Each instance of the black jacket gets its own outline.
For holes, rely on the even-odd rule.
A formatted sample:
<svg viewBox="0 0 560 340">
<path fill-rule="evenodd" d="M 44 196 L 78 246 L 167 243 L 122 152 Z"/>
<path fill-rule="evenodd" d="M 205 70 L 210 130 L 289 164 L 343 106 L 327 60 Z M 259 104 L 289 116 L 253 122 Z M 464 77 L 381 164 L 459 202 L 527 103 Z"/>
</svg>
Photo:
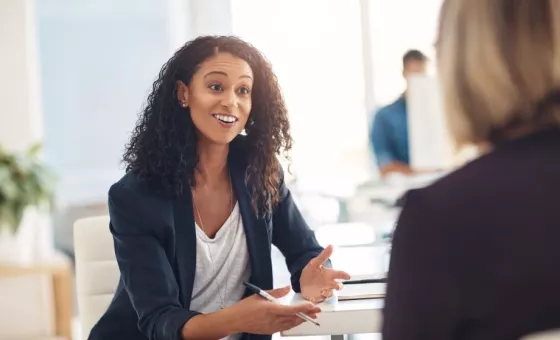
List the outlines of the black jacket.
<svg viewBox="0 0 560 340">
<path fill-rule="evenodd" d="M 498 146 L 494 151 L 474 161 L 430 186 L 409 192 L 394 235 L 384 313 L 383 340 L 445 339 L 496 340 L 517 339 L 527 334 L 560 326 L 560 128 L 553 128 Z"/>
<path fill-rule="evenodd" d="M 121 277 L 115 296 L 108 309 L 90 333 L 89 340 L 137 340 L 141 339 L 160 340 L 181 340 L 180 334 L 182 326 L 199 312 L 190 309 L 196 262 L 196 237 L 190 190 L 177 199 L 158 194 L 161 190 L 150 181 L 139 179 L 133 172 L 129 172 L 117 183 L 112 186 L 109 192 L 110 229 L 114 237 L 115 251 L 121 273 Z M 276 245 L 284 255 L 291 275 L 293 289 L 298 293 L 300 272 L 309 261 L 323 250 L 302 217 L 282 179 L 280 190 L 281 201 L 272 214 L 257 219 L 251 208 L 249 194 L 244 181 L 246 167 L 242 150 L 231 147 L 229 164 L 234 190 L 238 201 L 246 235 L 252 273 L 250 282 L 264 289 L 273 289 L 271 254 L 271 244 Z M 270 336 L 244 334 L 244 339 L 270 339 Z"/>
</svg>

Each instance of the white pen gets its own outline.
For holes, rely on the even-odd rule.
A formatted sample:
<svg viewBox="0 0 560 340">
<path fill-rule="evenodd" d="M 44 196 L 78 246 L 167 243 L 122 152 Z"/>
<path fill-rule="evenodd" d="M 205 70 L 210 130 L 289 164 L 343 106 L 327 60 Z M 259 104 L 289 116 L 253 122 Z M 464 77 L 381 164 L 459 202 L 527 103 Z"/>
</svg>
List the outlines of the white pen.
<svg viewBox="0 0 560 340">
<path fill-rule="evenodd" d="M 279 300 L 269 294 L 265 291 L 254 285 L 248 282 L 244 282 L 244 285 L 255 293 L 264 298 L 272 302 L 278 303 L 281 304 Z M 308 316 L 300 312 L 299 311 L 296 315 L 301 318 L 307 321 L 311 322 L 317 326 L 321 326 L 320 325 L 319 323 Z"/>
</svg>

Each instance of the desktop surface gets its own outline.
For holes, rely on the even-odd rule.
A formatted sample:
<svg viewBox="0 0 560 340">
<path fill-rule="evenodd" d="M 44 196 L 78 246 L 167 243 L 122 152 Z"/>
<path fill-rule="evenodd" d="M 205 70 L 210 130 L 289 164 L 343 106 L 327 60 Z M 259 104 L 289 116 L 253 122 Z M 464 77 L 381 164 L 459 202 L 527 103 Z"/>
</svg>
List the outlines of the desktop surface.
<svg viewBox="0 0 560 340">
<path fill-rule="evenodd" d="M 382 311 L 384 299 L 369 299 L 357 300 L 339 301 L 337 297 L 333 297 L 317 305 L 323 310 L 318 314 L 317 321 L 321 324 L 319 326 L 306 322 L 281 334 L 284 336 L 302 336 L 335 335 L 367 333 L 379 333 L 381 330 Z M 283 300 L 291 304 L 296 304 L 304 301 L 300 294 L 292 293 Z"/>
</svg>

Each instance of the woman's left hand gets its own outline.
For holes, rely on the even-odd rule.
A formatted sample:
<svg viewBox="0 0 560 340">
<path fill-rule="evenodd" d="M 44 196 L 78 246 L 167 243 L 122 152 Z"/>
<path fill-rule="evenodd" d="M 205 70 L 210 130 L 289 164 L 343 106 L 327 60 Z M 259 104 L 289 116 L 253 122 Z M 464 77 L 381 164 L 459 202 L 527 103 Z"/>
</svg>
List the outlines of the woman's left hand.
<svg viewBox="0 0 560 340">
<path fill-rule="evenodd" d="M 319 303 L 332 296 L 334 289 L 339 290 L 342 288 L 342 283 L 336 280 L 350 280 L 350 275 L 343 271 L 334 270 L 323 266 L 323 264 L 332 256 L 333 248 L 331 244 L 316 257 L 311 260 L 303 270 L 300 279 L 301 294 L 305 299 L 314 303 Z"/>
</svg>

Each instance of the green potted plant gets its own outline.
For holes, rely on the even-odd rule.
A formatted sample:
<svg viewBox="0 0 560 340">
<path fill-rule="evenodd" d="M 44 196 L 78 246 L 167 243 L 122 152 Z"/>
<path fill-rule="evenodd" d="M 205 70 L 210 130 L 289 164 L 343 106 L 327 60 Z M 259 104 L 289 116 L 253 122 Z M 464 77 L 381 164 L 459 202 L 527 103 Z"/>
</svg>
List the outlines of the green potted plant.
<svg viewBox="0 0 560 340">
<path fill-rule="evenodd" d="M 18 243 L 23 241 L 17 238 L 23 220 L 29 210 L 43 211 L 52 209 L 54 201 L 55 179 L 54 173 L 39 159 L 40 144 L 35 144 L 24 152 L 9 152 L 0 146 L 0 249 L 0 260 L 4 257 L 17 257 L 18 255 L 12 253 L 20 251 L 25 245 Z"/>
</svg>

